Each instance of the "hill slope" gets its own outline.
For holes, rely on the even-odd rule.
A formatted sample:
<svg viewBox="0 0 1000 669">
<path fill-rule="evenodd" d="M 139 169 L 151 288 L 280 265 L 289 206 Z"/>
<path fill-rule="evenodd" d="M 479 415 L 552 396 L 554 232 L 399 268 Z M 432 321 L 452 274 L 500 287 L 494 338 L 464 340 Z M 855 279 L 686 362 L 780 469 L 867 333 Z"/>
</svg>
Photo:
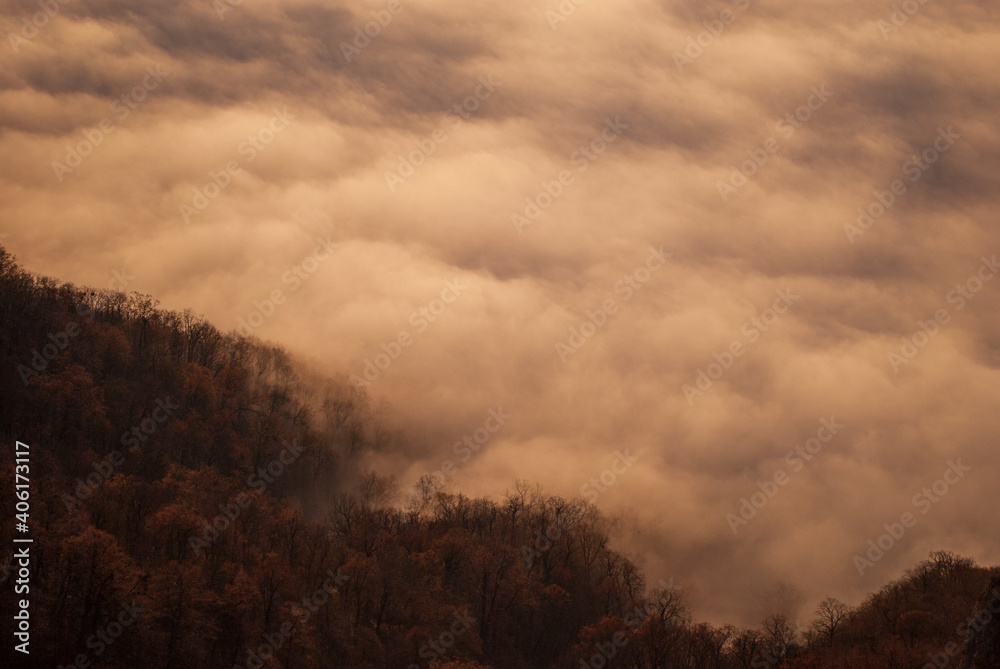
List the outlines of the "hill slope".
<svg viewBox="0 0 1000 669">
<path fill-rule="evenodd" d="M 392 482 L 362 469 L 365 454 L 391 441 L 363 393 L 340 382 L 303 383 L 301 371 L 279 347 L 220 332 L 199 317 L 160 310 L 149 296 L 82 289 L 30 275 L 0 246 L 0 479 L 6 509 L 15 486 L 15 440 L 27 445 L 30 474 L 30 538 L 30 658 L 3 647 L 4 666 L 153 667 L 497 667 L 918 667 L 940 656 L 958 667 L 969 629 L 960 626 L 970 613 L 989 605 L 989 572 L 950 554 L 938 553 L 852 610 L 831 599 L 823 603 L 810 630 L 797 630 L 777 615 L 751 631 L 691 622 L 682 592 L 668 583 L 649 588 L 633 561 L 609 547 L 608 522 L 587 502 L 543 495 L 533 486 L 518 482 L 501 501 L 441 493 L 430 478 L 420 481 L 421 496 L 403 510 L 390 505 Z M 14 639 L 16 559 L 6 551 L 0 633 Z M 987 659 L 996 630 L 985 622 L 972 647 Z M 2 546 L 13 546 L 14 526 L 3 523 Z"/>
</svg>

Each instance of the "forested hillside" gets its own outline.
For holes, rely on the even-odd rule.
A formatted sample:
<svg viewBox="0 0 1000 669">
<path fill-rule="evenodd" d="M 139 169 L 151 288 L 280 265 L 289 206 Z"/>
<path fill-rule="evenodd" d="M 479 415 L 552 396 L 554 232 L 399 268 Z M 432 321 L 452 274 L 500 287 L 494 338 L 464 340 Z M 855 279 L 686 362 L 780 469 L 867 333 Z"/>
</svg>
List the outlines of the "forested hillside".
<svg viewBox="0 0 1000 669">
<path fill-rule="evenodd" d="M 4 583 L 0 617 L 4 658 L 13 659 L 14 617 L 14 441 L 30 446 L 32 567 L 30 663 L 23 666 L 136 668 L 279 667 L 597 668 L 882 667 L 962 666 L 969 636 L 980 659 L 996 651 L 992 607 L 1000 611 L 1000 590 L 990 595 L 991 571 L 948 553 L 937 553 L 853 609 L 828 598 L 802 630 L 778 615 L 752 630 L 693 622 L 682 588 L 647 582 L 633 560 L 610 547 L 609 523 L 592 504 L 545 495 L 528 483 L 514 482 L 500 500 L 444 493 L 424 478 L 417 498 L 396 506 L 393 482 L 365 469 L 366 454 L 394 448 L 393 437 L 363 393 L 345 382 L 308 380 L 286 352 L 271 344 L 223 333 L 193 314 L 163 311 L 150 296 L 78 288 L 27 273 L 0 247 L 0 488 L 6 513 L 0 534 Z M 970 628 L 966 620 L 979 611 L 987 612 Z"/>
</svg>

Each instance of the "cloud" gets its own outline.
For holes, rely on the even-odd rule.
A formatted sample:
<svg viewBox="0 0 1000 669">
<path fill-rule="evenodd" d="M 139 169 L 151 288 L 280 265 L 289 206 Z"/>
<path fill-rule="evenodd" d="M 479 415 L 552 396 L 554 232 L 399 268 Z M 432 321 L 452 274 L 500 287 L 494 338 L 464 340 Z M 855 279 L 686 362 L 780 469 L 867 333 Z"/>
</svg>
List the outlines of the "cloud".
<svg viewBox="0 0 1000 669">
<path fill-rule="evenodd" d="M 996 563 L 997 522 L 978 511 L 997 501 L 991 439 L 997 432 L 997 281 L 987 281 L 959 307 L 955 294 L 996 253 L 997 163 L 998 25 L 982 2 L 928 3 L 885 38 L 879 22 L 891 21 L 893 8 L 864 2 L 793 3 L 648 1 L 584 2 L 552 27 L 559 2 L 468 6 L 403 0 L 386 23 L 387 3 L 243 2 L 219 17 L 211 3 L 72 1 L 14 50 L 9 38 L 0 50 L 0 141 L 5 241 L 29 268 L 76 283 L 104 286 L 123 265 L 136 277 L 130 288 L 155 295 L 168 308 L 200 311 L 224 329 L 234 328 L 277 288 L 288 298 L 254 333 L 278 341 L 331 374 L 356 375 L 404 330 L 413 341 L 372 383 L 368 391 L 391 402 L 411 449 L 382 464 L 410 482 L 452 456 L 452 444 L 480 426 L 487 410 L 501 405 L 515 416 L 450 483 L 468 493 L 499 494 L 518 477 L 539 481 L 548 491 L 575 495 L 624 448 L 641 456 L 626 476 L 598 499 L 602 509 L 629 508 L 638 525 L 618 540 L 641 553 L 651 576 L 693 586 L 698 612 L 719 621 L 757 622 L 783 582 L 803 592 L 801 613 L 827 594 L 852 601 L 939 547 L 955 550 Z M 886 558 L 859 579 L 851 559 L 958 456 L 974 469 Z M 846 427 L 734 536 L 726 519 L 787 461 L 830 415 Z M 896 372 L 888 360 L 941 308 L 951 319 Z M 844 229 L 898 180 L 907 188 L 853 243 Z M 293 291 L 284 279 L 328 233 L 338 247 Z M 233 160 L 240 170 L 187 224 L 181 212 Z M 564 361 L 557 350 L 611 299 L 618 308 Z M 61 181 L 55 170 L 107 117 L 114 126 Z M 950 127 L 961 136 L 914 180 L 912 161 Z M 141 84 L 150 66 L 170 73 L 123 117 L 115 104 Z M 17 34 L 39 6 L 17 1 L 3 11 L 3 32 Z M 456 278 L 469 288 L 431 320 L 420 316 Z M 631 287 L 651 245 L 672 254 L 663 268 Z M 823 85 L 833 96 L 797 125 L 786 122 Z M 343 46 L 380 15 L 384 22 L 348 62 Z M 690 403 L 684 391 L 715 363 L 722 373 Z M 766 312 L 783 289 L 801 297 L 775 320 Z M 724 200 L 718 186 L 740 171 L 753 173 Z M 284 108 L 293 117 L 280 133 L 265 133 L 274 115 Z M 406 160 L 414 169 L 393 191 L 386 178 Z M 614 141 L 600 140 L 610 118 L 628 125 Z M 469 104 L 485 76 L 500 82 L 495 91 Z M 779 148 L 743 171 L 772 137 Z M 520 233 L 511 219 L 538 211 Z M 744 351 L 721 369 L 734 341 Z M 728 9 L 734 18 L 721 30 L 715 22 Z M 573 178 L 553 196 L 562 172 Z"/>
</svg>

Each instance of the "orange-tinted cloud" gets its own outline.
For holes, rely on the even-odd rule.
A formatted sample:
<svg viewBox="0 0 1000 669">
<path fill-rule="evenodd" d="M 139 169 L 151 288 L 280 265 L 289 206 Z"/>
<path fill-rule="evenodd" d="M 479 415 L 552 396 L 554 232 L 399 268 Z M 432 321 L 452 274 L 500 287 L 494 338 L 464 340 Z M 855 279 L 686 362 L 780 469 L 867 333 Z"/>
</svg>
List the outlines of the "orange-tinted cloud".
<svg viewBox="0 0 1000 669">
<path fill-rule="evenodd" d="M 26 267 L 71 282 L 105 287 L 126 269 L 130 289 L 156 295 L 167 308 L 194 308 L 226 330 L 260 312 L 254 334 L 281 342 L 333 374 L 360 375 L 381 353 L 391 358 L 368 391 L 390 400 L 412 448 L 380 463 L 407 484 L 456 455 L 452 446 L 481 427 L 489 409 L 501 407 L 513 416 L 457 473 L 449 485 L 469 493 L 499 494 L 517 477 L 540 481 L 548 491 L 577 495 L 626 448 L 640 459 L 598 498 L 601 508 L 628 507 L 639 522 L 621 541 L 642 554 L 650 574 L 693 587 L 699 614 L 750 622 L 774 604 L 777 583 L 792 584 L 811 602 L 829 594 L 853 601 L 934 549 L 949 548 L 995 564 L 1000 547 L 997 520 L 979 510 L 996 505 L 997 368 L 1000 364 L 999 282 L 982 266 L 1000 252 L 996 231 L 1000 30 L 988 2 L 923 3 L 903 20 L 890 3 L 650 0 L 473 4 L 401 0 L 386 22 L 388 3 L 242 2 L 219 15 L 211 2 L 69 0 L 28 39 L 22 21 L 41 11 L 35 2 L 8 3 L 0 51 L 0 233 Z M 908 510 L 920 521 L 862 578 L 852 558 Z M 973 469 L 924 515 L 912 500 L 958 457 Z M 726 519 L 781 469 L 789 478 L 735 535 Z M 832 416 L 845 427 L 798 471 L 792 456 Z M 799 296 L 785 311 L 770 313 L 778 290 Z M 860 236 L 844 228 L 880 203 Z M 958 137 L 947 150 L 924 154 L 948 130 Z M 646 266 L 651 247 L 670 255 L 654 272 Z M 454 281 L 467 287 L 447 303 L 441 293 Z M 921 336 L 940 309 L 949 319 Z M 185 220 L 181 205 L 207 204 Z M 148 67 L 167 73 L 152 88 Z M 289 116 L 278 133 L 271 122 L 279 112 Z M 403 332 L 411 343 L 390 355 Z M 390 188 L 387 172 L 407 176 Z"/>
</svg>

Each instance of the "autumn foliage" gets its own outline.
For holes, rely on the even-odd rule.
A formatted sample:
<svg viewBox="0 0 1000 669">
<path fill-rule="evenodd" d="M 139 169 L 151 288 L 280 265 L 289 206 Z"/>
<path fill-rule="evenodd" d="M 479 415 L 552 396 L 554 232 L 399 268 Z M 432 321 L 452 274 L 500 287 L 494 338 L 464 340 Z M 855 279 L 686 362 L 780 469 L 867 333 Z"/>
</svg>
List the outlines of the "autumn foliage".
<svg viewBox="0 0 1000 669">
<path fill-rule="evenodd" d="M 365 395 L 343 381 L 308 378 L 281 348 L 219 331 L 193 314 L 164 311 L 148 296 L 82 289 L 30 275 L 0 247 L 0 439 L 0 491 L 13 490 L 13 455 L 7 446 L 17 439 L 31 445 L 33 566 L 31 667 L 84 666 L 115 668 L 325 667 L 475 669 L 574 668 L 918 667 L 950 641 L 963 641 L 955 629 L 970 613 L 990 574 L 965 560 L 939 553 L 853 610 L 834 600 L 824 600 L 808 630 L 775 615 L 753 630 L 693 622 L 682 592 L 664 584 L 649 585 L 632 560 L 611 548 L 608 521 L 591 504 L 541 494 L 536 487 L 517 481 L 499 501 L 446 494 L 425 480 L 417 500 L 398 501 L 391 482 L 363 469 L 367 453 L 392 448 L 392 436 Z M 13 602 L 0 597 L 0 636 L 11 640 Z M 13 528 L 3 523 L 0 545 L 11 546 Z M 539 543 L 553 525 L 567 529 Z M 2 577 L 10 590 L 9 551 Z M 5 641 L 0 659 L 12 656 Z"/>
</svg>

